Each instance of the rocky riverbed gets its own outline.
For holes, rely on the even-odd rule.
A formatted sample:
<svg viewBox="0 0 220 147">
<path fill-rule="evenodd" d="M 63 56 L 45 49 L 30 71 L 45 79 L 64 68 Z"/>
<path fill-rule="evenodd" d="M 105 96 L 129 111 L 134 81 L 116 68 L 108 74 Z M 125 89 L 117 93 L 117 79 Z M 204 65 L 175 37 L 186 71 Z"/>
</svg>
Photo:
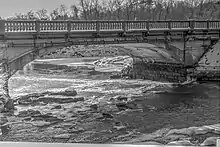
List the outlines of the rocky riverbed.
<svg viewBox="0 0 220 147">
<path fill-rule="evenodd" d="M 86 57 L 80 53 L 77 58 L 64 58 L 57 54 L 49 55 L 26 66 L 24 70 L 19 72 L 9 80 L 10 94 L 15 101 L 15 112 L 5 113 L 0 114 L 0 141 L 7 141 L 53 142 L 70 143 L 113 143 L 146 144 L 192 145 L 207 145 L 214 146 L 220 133 L 219 114 L 219 93 L 220 87 L 218 83 L 196 83 L 185 85 L 178 85 L 171 83 L 165 83 L 146 80 L 122 79 L 119 75 L 125 66 L 129 66 L 133 60 L 129 57 L 119 53 L 120 56 L 110 57 Z M 61 55 L 63 51 L 69 51 L 60 49 Z M 53 59 L 46 59 L 53 55 Z"/>
<path fill-rule="evenodd" d="M 192 85 L 177 87 L 170 83 L 163 83 L 144 80 L 136 80 L 116 79 L 112 78 L 125 64 L 130 62 L 129 57 L 122 57 L 108 58 L 98 60 L 95 58 L 90 60 L 81 58 L 74 64 L 67 59 L 67 64 L 71 63 L 71 67 L 63 64 L 65 59 L 61 60 L 47 60 L 47 65 L 53 65 L 56 61 L 56 68 L 43 68 L 45 61 L 40 61 L 34 62 L 37 66 L 27 73 L 21 72 L 12 77 L 10 81 L 10 94 L 16 101 L 16 111 L 13 113 L 7 113 L 1 114 L 1 132 L 0 141 L 20 141 L 78 143 L 120 143 L 143 144 L 207 145 L 215 145 L 216 140 L 220 133 L 219 118 L 219 85 L 214 83 L 208 84 L 200 84 L 196 83 Z M 114 69 L 118 66 L 118 71 Z"/>
</svg>

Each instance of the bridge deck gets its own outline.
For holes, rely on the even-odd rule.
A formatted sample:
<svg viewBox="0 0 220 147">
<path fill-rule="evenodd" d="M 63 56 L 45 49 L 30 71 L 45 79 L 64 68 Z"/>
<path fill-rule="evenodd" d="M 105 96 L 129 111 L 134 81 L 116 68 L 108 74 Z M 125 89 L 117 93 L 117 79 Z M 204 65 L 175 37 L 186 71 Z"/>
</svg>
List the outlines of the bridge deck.
<svg viewBox="0 0 220 147">
<path fill-rule="evenodd" d="M 48 33 L 53 33 L 55 34 L 64 33 L 68 34 L 73 33 L 114 33 L 145 32 L 150 32 L 181 31 L 190 31 L 188 30 L 195 31 L 197 30 L 202 31 L 219 31 L 220 27 L 220 20 L 210 21 L 200 21 L 196 20 L 182 21 L 148 21 L 144 20 L 138 21 L 127 21 L 129 20 L 123 21 L 69 21 L 38 21 L 40 20 L 34 21 L 31 20 L 27 21 L 16 21 L 0 20 L 0 35 L 4 35 L 8 36 L 18 34 L 36 34 L 36 35 Z"/>
</svg>

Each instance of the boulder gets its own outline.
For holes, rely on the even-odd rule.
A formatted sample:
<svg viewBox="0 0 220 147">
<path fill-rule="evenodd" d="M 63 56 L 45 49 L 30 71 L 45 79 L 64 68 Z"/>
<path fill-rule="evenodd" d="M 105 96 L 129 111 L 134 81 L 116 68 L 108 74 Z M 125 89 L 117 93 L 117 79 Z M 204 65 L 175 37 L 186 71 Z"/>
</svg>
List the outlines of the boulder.
<svg viewBox="0 0 220 147">
<path fill-rule="evenodd" d="M 216 146 L 217 140 L 218 139 L 220 139 L 220 137 L 208 137 L 210 138 L 206 138 L 202 144 L 199 145 L 203 146 Z"/>
<path fill-rule="evenodd" d="M 168 136 L 172 134 L 179 134 L 191 136 L 194 135 L 201 135 L 206 134 L 212 132 L 212 130 L 208 128 L 204 127 L 188 127 L 190 128 L 176 129 L 170 130 L 166 135 Z"/>
<path fill-rule="evenodd" d="M 163 141 L 164 140 L 168 142 L 170 142 L 180 140 L 188 137 L 184 135 L 175 135 L 173 134 L 168 136 L 163 137 Z"/>
<path fill-rule="evenodd" d="M 58 92 L 52 93 L 49 95 L 56 95 L 69 96 L 76 96 L 77 94 L 77 92 L 74 88 L 70 87 L 66 89 L 66 90 Z"/>
<path fill-rule="evenodd" d="M 90 106 L 91 110 L 96 111 L 97 111 L 98 107 L 98 105 L 96 104 L 91 104 Z"/>
<path fill-rule="evenodd" d="M 60 104 L 69 103 L 81 101 L 84 101 L 84 97 L 80 97 L 70 98 L 61 98 L 47 97 L 44 97 L 37 99 L 36 102 L 42 102 L 47 104 L 50 103 L 56 103 Z"/>
<path fill-rule="evenodd" d="M 96 119 L 103 119 L 105 117 L 100 113 L 94 113 L 92 117 Z"/>
<path fill-rule="evenodd" d="M 142 142 L 155 140 L 159 138 L 162 138 L 164 134 L 165 134 L 171 129 L 167 128 L 163 128 L 163 129 L 158 130 L 150 134 L 143 134 L 138 137 L 125 142 L 125 143 L 129 143 Z"/>
<path fill-rule="evenodd" d="M 74 88 L 70 87 L 71 88 L 67 88 L 64 92 L 66 93 L 66 96 L 76 96 L 77 94 L 76 90 Z"/>
<path fill-rule="evenodd" d="M 127 97 L 119 95 L 119 96 L 114 97 L 114 99 L 121 101 L 127 101 L 129 99 Z"/>
<path fill-rule="evenodd" d="M 195 130 L 195 135 L 201 135 L 209 133 L 212 133 L 213 131 L 213 129 L 204 127 L 200 127 Z"/>
<path fill-rule="evenodd" d="M 8 121 L 7 117 L 3 116 L 0 116 L 0 126 L 6 124 Z"/>
<path fill-rule="evenodd" d="M 42 115 L 40 111 L 36 110 L 36 111 L 31 109 L 27 109 L 29 110 L 20 111 L 18 115 L 16 116 L 21 117 L 29 117 L 38 116 Z"/>
<path fill-rule="evenodd" d="M 119 130 L 123 130 L 126 129 L 126 126 L 114 126 L 113 128 L 119 131 Z"/>
<path fill-rule="evenodd" d="M 177 129 L 173 129 L 169 131 L 166 135 L 167 136 L 174 134 L 179 134 L 191 136 L 191 135 L 195 134 L 195 133 L 198 128 L 199 127 L 188 127 L 190 128 Z"/>
<path fill-rule="evenodd" d="M 51 110 L 56 109 L 62 109 L 62 106 L 60 105 L 56 105 L 58 106 L 53 106 L 55 107 L 51 108 Z"/>
<path fill-rule="evenodd" d="M 103 112 L 109 113 L 110 112 L 118 112 L 119 110 L 117 106 L 113 105 L 105 105 L 105 106 L 100 108 L 100 111 Z"/>
</svg>

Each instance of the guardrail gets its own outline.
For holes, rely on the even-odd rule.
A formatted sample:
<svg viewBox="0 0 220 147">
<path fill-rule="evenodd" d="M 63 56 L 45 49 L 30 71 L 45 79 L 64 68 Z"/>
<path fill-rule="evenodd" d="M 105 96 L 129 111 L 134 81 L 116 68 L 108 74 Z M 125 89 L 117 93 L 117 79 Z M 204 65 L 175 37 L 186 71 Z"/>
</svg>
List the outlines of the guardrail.
<svg viewBox="0 0 220 147">
<path fill-rule="evenodd" d="M 173 30 L 193 30 L 197 29 L 204 30 L 219 30 L 220 28 L 220 20 L 208 21 L 210 20 L 204 21 L 199 20 L 175 21 L 171 20 L 167 21 L 144 21 L 146 20 L 130 21 L 127 20 L 123 21 L 97 21 L 93 20 L 89 21 L 74 21 L 70 20 L 66 21 L 59 21 L 55 20 L 51 21 L 29 20 L 0 20 L 0 35 L 4 35 L 5 33 L 16 32 L 32 32 L 36 33 L 45 32 L 68 32 L 87 31 L 97 32 L 97 33 L 101 31 L 120 31 L 125 32 L 135 30 L 135 31 L 139 30 L 141 31 L 162 30 L 166 31 Z"/>
</svg>

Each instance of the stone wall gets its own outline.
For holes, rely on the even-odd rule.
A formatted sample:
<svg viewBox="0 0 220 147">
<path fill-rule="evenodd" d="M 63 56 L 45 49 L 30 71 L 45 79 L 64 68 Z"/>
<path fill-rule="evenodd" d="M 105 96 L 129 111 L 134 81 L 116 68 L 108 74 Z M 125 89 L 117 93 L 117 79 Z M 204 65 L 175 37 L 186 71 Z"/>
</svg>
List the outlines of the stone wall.
<svg viewBox="0 0 220 147">
<path fill-rule="evenodd" d="M 141 79 L 145 79 L 157 81 L 161 81 L 176 82 L 184 82 L 186 79 L 186 74 L 185 69 L 184 69 L 182 64 L 168 63 L 157 62 L 155 63 L 149 63 L 137 62 L 133 64 L 132 78 Z"/>
<path fill-rule="evenodd" d="M 197 68 L 196 66 L 195 72 L 197 79 L 202 80 L 216 80 L 216 81 L 220 80 L 220 40 L 218 43 L 214 45 L 212 49 L 207 52 L 205 56 L 203 56 L 199 62 Z"/>
</svg>

